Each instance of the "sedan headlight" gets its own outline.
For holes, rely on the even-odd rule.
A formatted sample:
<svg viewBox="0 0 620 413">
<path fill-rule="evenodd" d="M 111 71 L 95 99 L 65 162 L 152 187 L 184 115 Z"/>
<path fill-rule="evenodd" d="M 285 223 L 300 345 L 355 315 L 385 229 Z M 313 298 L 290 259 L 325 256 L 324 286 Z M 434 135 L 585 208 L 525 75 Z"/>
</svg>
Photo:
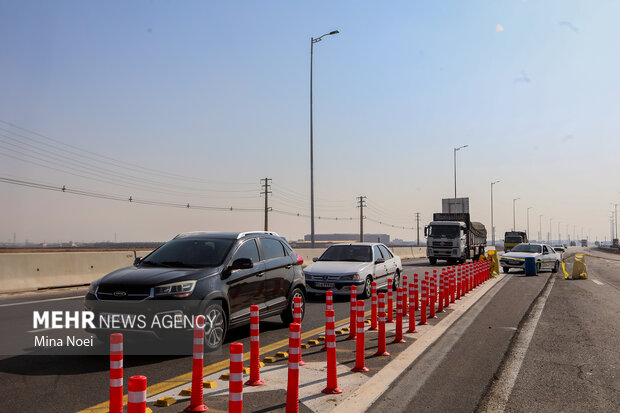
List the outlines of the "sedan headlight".
<svg viewBox="0 0 620 413">
<path fill-rule="evenodd" d="M 169 296 L 171 295 L 178 298 L 183 298 L 189 296 L 194 290 L 196 283 L 195 279 L 190 281 L 185 281 L 167 284 L 162 285 L 154 287 L 153 292 L 155 296 Z"/>
</svg>

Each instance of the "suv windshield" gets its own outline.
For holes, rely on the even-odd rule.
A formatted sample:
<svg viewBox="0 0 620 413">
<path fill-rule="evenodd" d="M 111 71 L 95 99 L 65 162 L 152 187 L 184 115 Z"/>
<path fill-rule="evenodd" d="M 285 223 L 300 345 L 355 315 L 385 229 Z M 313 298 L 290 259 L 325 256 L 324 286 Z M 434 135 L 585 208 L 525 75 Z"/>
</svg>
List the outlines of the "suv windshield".
<svg viewBox="0 0 620 413">
<path fill-rule="evenodd" d="M 151 266 L 176 267 L 183 267 L 196 268 L 217 266 L 222 263 L 234 241 L 231 239 L 179 239 L 170 241 L 149 255 L 141 264 Z"/>
<path fill-rule="evenodd" d="M 454 238 L 459 237 L 460 231 L 459 227 L 455 225 L 430 225 L 430 231 L 429 236 L 434 237 L 440 237 L 444 236 L 450 238 Z"/>
<path fill-rule="evenodd" d="M 536 253 L 540 253 L 541 251 L 541 246 L 539 245 L 524 244 L 520 244 L 512 248 L 511 252 L 519 252 Z"/>
<path fill-rule="evenodd" d="M 367 262 L 372 261 L 372 252 L 370 246 L 350 245 L 341 245 L 339 246 L 331 246 L 323 253 L 319 259 L 319 261 L 344 261 Z"/>
</svg>

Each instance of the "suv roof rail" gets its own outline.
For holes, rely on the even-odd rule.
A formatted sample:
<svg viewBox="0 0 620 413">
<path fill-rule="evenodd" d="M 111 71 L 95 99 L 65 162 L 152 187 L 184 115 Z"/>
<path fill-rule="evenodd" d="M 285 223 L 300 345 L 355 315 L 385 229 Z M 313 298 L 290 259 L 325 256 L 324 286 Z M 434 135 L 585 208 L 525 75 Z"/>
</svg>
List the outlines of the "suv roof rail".
<svg viewBox="0 0 620 413">
<path fill-rule="evenodd" d="M 249 231 L 245 232 L 242 232 L 238 234 L 237 239 L 239 239 L 245 236 L 252 234 L 266 234 L 280 237 L 278 236 L 280 235 L 275 232 L 271 231 Z"/>
</svg>

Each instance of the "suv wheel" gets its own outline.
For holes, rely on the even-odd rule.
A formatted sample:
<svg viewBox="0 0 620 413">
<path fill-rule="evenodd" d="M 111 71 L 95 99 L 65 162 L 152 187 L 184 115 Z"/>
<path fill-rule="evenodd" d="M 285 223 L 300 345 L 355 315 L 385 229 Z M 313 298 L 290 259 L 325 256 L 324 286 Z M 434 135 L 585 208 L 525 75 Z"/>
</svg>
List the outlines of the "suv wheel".
<svg viewBox="0 0 620 413">
<path fill-rule="evenodd" d="M 281 319 L 285 325 L 290 325 L 293 321 L 293 317 L 294 305 L 293 305 L 295 297 L 300 297 L 302 305 L 301 304 L 301 309 L 302 315 L 301 313 L 302 322 L 305 314 L 305 296 L 303 291 L 299 288 L 294 288 L 290 295 L 288 304 L 285 310 L 281 315 Z"/>
<path fill-rule="evenodd" d="M 214 351 L 222 346 L 227 330 L 227 319 L 224 311 L 219 303 L 213 303 L 208 306 L 204 312 L 205 318 L 205 338 L 204 345 L 205 351 Z"/>
</svg>

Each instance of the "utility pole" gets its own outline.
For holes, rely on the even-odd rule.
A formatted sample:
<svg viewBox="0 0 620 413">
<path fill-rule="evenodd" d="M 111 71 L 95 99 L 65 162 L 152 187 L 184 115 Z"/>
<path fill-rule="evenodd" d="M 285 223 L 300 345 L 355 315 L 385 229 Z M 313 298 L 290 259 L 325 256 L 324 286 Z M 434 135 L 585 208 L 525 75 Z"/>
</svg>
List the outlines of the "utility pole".
<svg viewBox="0 0 620 413">
<path fill-rule="evenodd" d="M 363 222 L 364 218 L 363 209 L 366 205 L 365 204 L 367 196 L 360 196 L 358 197 L 357 198 L 358 202 L 358 206 L 356 207 L 360 208 L 360 242 L 364 242 L 364 235 Z"/>
<path fill-rule="evenodd" d="M 541 243 L 542 243 L 542 218 L 544 215 L 545 214 L 540 214 L 539 217 L 539 227 L 538 242 Z"/>
<path fill-rule="evenodd" d="M 531 237 L 530 233 L 529 224 L 529 210 L 533 208 L 534 207 L 528 207 L 526 211 L 527 217 L 527 233 L 528 241 L 529 241 Z"/>
<path fill-rule="evenodd" d="M 416 219 L 417 237 L 417 245 L 419 248 L 420 244 L 420 236 L 419 227 L 420 213 L 418 212 L 416 212 Z"/>
<path fill-rule="evenodd" d="M 261 196 L 263 193 L 265 196 L 264 217 L 264 230 L 268 232 L 268 214 L 269 210 L 268 201 L 268 194 L 273 193 L 270 191 L 271 185 L 268 183 L 273 180 L 269 178 L 263 178 L 265 179 L 261 179 L 261 184 L 263 184 L 263 192 L 261 192 Z"/>
</svg>

